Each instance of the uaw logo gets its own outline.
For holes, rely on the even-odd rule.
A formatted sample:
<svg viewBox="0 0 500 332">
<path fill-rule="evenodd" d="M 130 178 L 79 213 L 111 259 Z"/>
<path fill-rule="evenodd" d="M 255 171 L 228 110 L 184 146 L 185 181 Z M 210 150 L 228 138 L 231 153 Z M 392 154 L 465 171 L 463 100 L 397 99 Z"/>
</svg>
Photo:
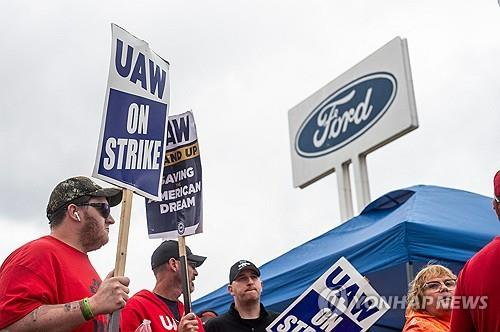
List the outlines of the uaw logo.
<svg viewBox="0 0 500 332">
<path fill-rule="evenodd" d="M 302 124 L 295 138 L 295 148 L 298 154 L 307 158 L 323 156 L 339 149 L 358 138 L 375 124 L 387 111 L 394 100 L 397 90 L 397 82 L 395 77 L 387 72 L 376 72 L 357 79 L 331 94 L 318 105 L 314 109 Z"/>
<path fill-rule="evenodd" d="M 185 224 L 181 221 L 179 221 L 177 225 L 177 230 L 180 235 L 184 234 L 185 230 Z"/>
<path fill-rule="evenodd" d="M 238 266 L 238 270 L 240 270 L 245 267 L 248 266 L 252 265 L 249 262 L 245 261 L 240 261 Z"/>
</svg>

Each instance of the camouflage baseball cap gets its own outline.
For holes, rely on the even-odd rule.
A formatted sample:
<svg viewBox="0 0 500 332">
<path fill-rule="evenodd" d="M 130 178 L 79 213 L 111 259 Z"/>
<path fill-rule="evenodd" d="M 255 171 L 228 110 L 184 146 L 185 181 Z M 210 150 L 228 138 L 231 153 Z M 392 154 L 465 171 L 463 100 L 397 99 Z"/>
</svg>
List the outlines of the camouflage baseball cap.
<svg viewBox="0 0 500 332">
<path fill-rule="evenodd" d="M 84 196 L 99 197 L 106 197 L 111 207 L 119 204 L 122 199 L 122 190 L 115 188 L 103 188 L 95 183 L 89 178 L 82 176 L 78 176 L 70 178 L 59 183 L 53 190 L 50 196 L 46 211 L 48 219 L 50 220 L 53 213 L 72 201 Z"/>
</svg>

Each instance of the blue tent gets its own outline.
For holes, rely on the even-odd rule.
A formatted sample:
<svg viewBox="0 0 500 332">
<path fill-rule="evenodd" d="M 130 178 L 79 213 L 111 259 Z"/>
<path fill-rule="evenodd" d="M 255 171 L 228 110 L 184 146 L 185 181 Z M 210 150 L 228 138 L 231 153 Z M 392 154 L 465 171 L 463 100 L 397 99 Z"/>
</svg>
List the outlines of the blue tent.
<svg viewBox="0 0 500 332">
<path fill-rule="evenodd" d="M 429 261 L 433 260 L 450 267 L 456 274 L 471 256 L 500 233 L 500 224 L 491 206 L 491 198 L 464 191 L 434 186 L 420 185 L 391 192 L 374 201 L 363 210 L 360 215 L 333 229 L 297 247 L 265 264 L 261 268 L 264 289 L 262 300 L 265 305 L 273 310 L 282 311 L 299 295 L 341 257 L 346 257 L 360 273 L 366 276 L 374 288 L 383 296 L 406 296 L 408 282 L 419 269 Z M 194 308 L 196 312 L 205 309 L 213 309 L 219 312 L 225 312 L 232 300 L 224 286 L 217 290 L 195 301 Z M 370 331 L 400 331 L 404 323 L 404 303 L 400 302 L 391 303 L 392 309 L 380 319 Z"/>
</svg>

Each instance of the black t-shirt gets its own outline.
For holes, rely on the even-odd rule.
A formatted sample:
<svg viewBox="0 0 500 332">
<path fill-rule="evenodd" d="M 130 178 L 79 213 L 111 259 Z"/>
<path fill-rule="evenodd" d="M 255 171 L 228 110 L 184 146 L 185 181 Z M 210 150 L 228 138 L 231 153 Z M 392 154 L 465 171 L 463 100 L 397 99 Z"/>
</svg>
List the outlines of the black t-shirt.
<svg viewBox="0 0 500 332">
<path fill-rule="evenodd" d="M 205 324 L 205 332 L 265 332 L 267 327 L 279 314 L 271 311 L 267 311 L 264 306 L 260 303 L 260 316 L 256 319 L 245 319 L 241 318 L 233 302 L 230 307 L 229 311 L 217 317 L 208 320 Z"/>
<path fill-rule="evenodd" d="M 155 295 L 165 303 L 168 307 L 172 313 L 174 317 L 177 321 L 180 321 L 180 314 L 178 308 L 178 301 L 173 301 L 163 297 L 155 293 Z"/>
</svg>

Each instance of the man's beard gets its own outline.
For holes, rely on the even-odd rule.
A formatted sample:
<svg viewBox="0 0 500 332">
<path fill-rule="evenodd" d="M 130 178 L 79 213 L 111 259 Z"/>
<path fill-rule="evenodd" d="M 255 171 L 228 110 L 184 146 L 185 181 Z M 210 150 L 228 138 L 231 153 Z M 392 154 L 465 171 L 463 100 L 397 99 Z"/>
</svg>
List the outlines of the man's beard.
<svg viewBox="0 0 500 332">
<path fill-rule="evenodd" d="M 90 216 L 86 212 L 86 223 L 83 228 L 80 234 L 80 242 L 82 246 L 85 250 L 87 252 L 99 249 L 108 242 L 109 238 L 107 233 L 103 229 L 100 225 L 99 221 L 94 218 Z"/>
</svg>

